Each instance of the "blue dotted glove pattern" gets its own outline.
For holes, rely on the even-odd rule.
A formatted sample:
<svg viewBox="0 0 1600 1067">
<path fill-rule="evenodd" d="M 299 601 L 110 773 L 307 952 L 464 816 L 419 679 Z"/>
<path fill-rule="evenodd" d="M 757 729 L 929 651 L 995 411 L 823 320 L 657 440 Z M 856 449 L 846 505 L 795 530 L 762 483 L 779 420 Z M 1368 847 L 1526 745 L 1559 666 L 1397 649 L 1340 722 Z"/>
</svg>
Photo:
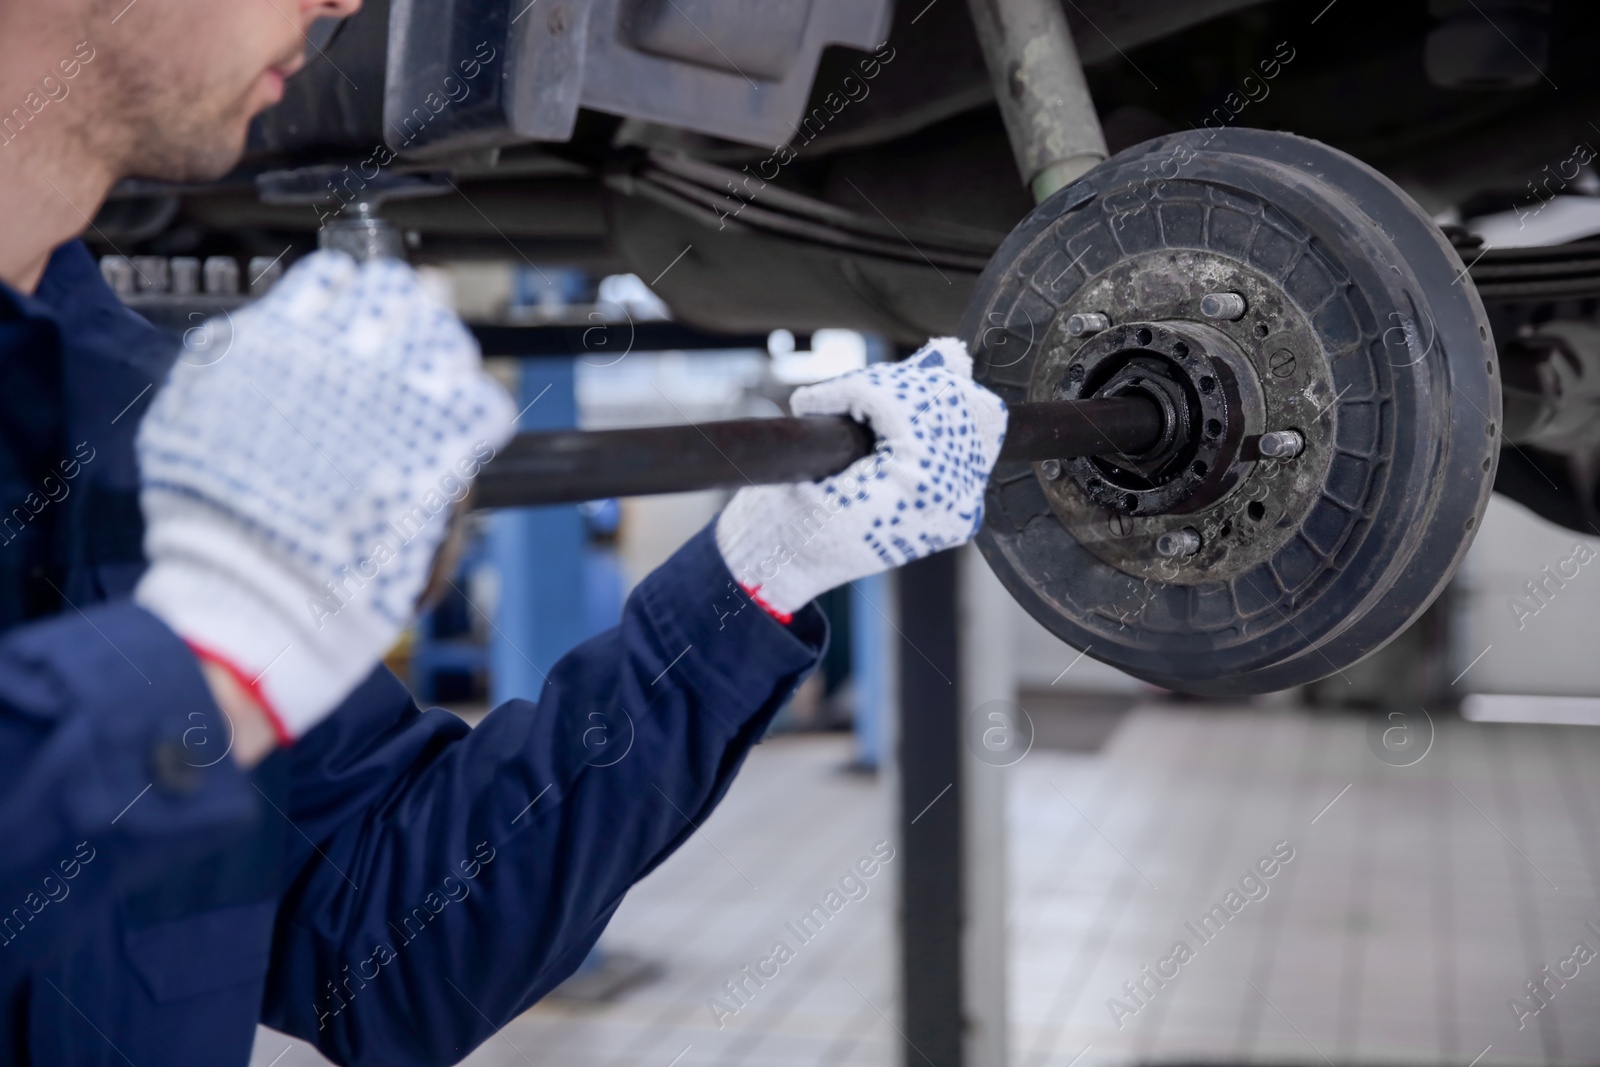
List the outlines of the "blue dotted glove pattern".
<svg viewBox="0 0 1600 1067">
<path fill-rule="evenodd" d="M 972 362 L 961 341 L 943 337 L 900 363 L 874 366 L 795 391 L 790 405 L 796 415 L 846 415 L 870 425 L 880 440 L 875 454 L 820 482 L 793 486 L 751 487 L 740 491 L 718 521 L 718 541 L 736 578 L 781 612 L 791 612 L 824 590 L 968 542 L 982 525 L 984 490 L 1004 439 L 1007 412 L 1002 400 L 972 380 Z"/>
<path fill-rule="evenodd" d="M 476 343 L 457 318 L 422 289 L 413 270 L 396 260 L 373 260 L 360 265 L 342 253 L 320 252 L 302 259 L 266 297 L 210 326 L 213 338 L 205 364 L 180 357 L 141 425 L 137 442 L 147 522 L 154 534 L 170 507 L 192 522 L 193 509 L 177 502 L 201 505 L 220 529 L 245 538 L 315 588 L 362 589 L 362 603 L 393 628 L 409 620 L 454 503 L 464 496 L 471 473 L 511 435 L 515 412 L 506 392 L 483 373 Z"/>
</svg>

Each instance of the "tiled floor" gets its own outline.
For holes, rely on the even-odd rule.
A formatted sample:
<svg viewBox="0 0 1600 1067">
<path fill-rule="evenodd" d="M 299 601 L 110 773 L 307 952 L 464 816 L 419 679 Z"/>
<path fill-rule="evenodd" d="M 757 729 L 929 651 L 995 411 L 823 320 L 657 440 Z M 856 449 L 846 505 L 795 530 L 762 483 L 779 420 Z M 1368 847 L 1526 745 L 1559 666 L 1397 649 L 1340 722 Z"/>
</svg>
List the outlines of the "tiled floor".
<svg viewBox="0 0 1600 1067">
<path fill-rule="evenodd" d="M 1013 1059 L 1023 1067 L 1067 1063 L 1089 1045 L 1082 1063 L 1229 1057 L 1251 1061 L 1467 1064 L 1492 1044 L 1481 1064 L 1600 1062 L 1600 967 L 1582 969 L 1522 1031 L 1507 1002 L 1544 962 L 1555 965 L 1580 939 L 1600 951 L 1600 937 L 1583 924 L 1600 920 L 1600 848 L 1594 814 L 1600 803 L 1600 733 L 1586 728 L 1491 726 L 1442 721 L 1427 755 L 1408 767 L 1376 758 L 1363 720 L 1276 713 L 1144 709 L 1131 717 L 1100 758 L 1040 755 L 1020 766 L 1012 797 Z M 1142 1002 L 1122 992 L 1182 940 L 1194 954 L 1162 988 L 1146 979 Z M 1273 878 L 1246 884 L 1257 903 L 1224 896 L 1280 840 L 1295 851 Z M 1239 911 L 1206 942 L 1192 932 L 1213 905 L 1233 903 Z"/>
<path fill-rule="evenodd" d="M 1149 706 L 1132 712 L 1099 755 L 1036 750 L 1013 769 L 1010 806 L 1012 1062 L 1019 1067 L 1085 1067 L 1138 1061 L 1452 1065 L 1600 1063 L 1600 958 L 1580 969 L 1520 1031 L 1508 1002 L 1545 963 L 1555 968 L 1579 940 L 1599 952 L 1600 864 L 1600 729 L 1441 722 L 1431 743 L 1381 761 L 1365 721 L 1281 711 Z M 480 1067 L 891 1065 L 895 1048 L 889 947 L 892 863 L 720 1031 L 706 1002 L 777 939 L 853 862 L 887 836 L 882 795 L 871 781 L 838 773 L 848 741 L 817 737 L 775 740 L 759 748 L 730 795 L 699 836 L 629 896 L 605 942 L 661 960 L 666 976 L 601 1010 L 538 1005 L 465 1062 Z M 297 1067 L 322 1061 L 278 1034 L 262 1031 L 255 1066 Z M 1243 877 L 1276 845 L 1281 858 L 1270 879 Z M 1229 918 L 1204 941 L 1193 930 L 1215 905 Z M 1183 940 L 1188 962 L 1160 964 Z M 1144 967 L 1177 972 L 1159 987 Z M 1137 1000 L 1123 985 L 1144 984 Z"/>
</svg>

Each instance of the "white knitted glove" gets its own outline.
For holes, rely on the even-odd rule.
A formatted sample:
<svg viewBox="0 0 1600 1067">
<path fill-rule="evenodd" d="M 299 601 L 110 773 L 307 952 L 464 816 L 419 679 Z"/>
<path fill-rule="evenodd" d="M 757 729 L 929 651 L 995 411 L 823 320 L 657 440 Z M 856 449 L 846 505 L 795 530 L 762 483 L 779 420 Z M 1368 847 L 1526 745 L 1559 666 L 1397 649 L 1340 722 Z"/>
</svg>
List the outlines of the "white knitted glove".
<svg viewBox="0 0 1600 1067">
<path fill-rule="evenodd" d="M 962 341 L 940 337 L 903 362 L 872 367 L 794 391 L 790 404 L 795 414 L 843 414 L 870 424 L 880 439 L 875 454 L 820 482 L 740 489 L 716 522 L 716 540 L 730 571 L 756 602 L 782 621 L 822 592 L 861 577 L 888 570 L 972 539 L 981 525 L 985 486 L 1004 439 L 1007 414 L 1002 400 L 972 380 L 972 362 Z"/>
<path fill-rule="evenodd" d="M 223 664 L 261 700 L 283 742 L 298 737 L 330 712 L 370 672 L 410 619 L 453 508 L 478 470 L 513 431 L 514 407 L 505 392 L 483 373 L 476 343 L 456 318 L 424 292 L 412 270 L 399 261 L 375 259 L 360 265 L 343 253 L 320 252 L 302 259 L 265 298 L 207 327 L 222 355 L 203 367 L 180 359 L 141 424 L 137 440 L 149 568 L 136 589 L 135 600 L 161 619 L 201 655 Z"/>
</svg>

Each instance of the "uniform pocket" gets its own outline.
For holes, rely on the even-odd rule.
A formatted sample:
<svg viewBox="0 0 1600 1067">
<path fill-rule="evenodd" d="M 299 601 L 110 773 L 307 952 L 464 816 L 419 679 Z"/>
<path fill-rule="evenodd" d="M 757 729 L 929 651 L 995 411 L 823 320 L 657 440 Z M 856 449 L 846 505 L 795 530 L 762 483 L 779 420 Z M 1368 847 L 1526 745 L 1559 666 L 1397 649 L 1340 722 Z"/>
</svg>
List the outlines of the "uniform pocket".
<svg viewBox="0 0 1600 1067">
<path fill-rule="evenodd" d="M 269 901 L 217 909 L 124 932 L 124 949 L 131 964 L 155 1000 L 169 1002 L 264 978 L 268 967 L 276 901 Z"/>
</svg>

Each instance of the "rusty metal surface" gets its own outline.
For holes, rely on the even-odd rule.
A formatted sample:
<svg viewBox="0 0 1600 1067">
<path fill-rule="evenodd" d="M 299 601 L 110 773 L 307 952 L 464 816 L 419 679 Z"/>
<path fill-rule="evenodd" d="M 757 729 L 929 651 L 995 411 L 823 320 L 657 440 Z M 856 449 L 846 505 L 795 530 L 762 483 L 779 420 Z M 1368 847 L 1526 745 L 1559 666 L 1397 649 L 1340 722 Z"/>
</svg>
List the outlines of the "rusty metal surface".
<svg viewBox="0 0 1600 1067">
<path fill-rule="evenodd" d="M 1003 584 L 1036 619 L 1075 648 L 1156 684 L 1211 694 L 1266 692 L 1334 674 L 1387 643 L 1420 615 L 1458 566 L 1487 504 L 1498 448 L 1501 399 L 1487 317 L 1474 291 L 1458 284 L 1465 269 L 1431 219 L 1393 185 L 1354 159 L 1308 139 L 1250 129 L 1175 134 L 1126 151 L 1040 206 L 1008 239 L 982 280 L 961 332 L 972 342 L 980 380 L 1009 400 L 1033 396 L 1035 362 L 1051 358 L 1050 324 L 1075 303 L 1082 292 L 1108 276 L 1116 282 L 1101 298 L 1145 320 L 1158 312 L 1193 319 L 1204 294 L 1237 285 L 1255 311 L 1217 328 L 1248 331 L 1237 346 L 1266 360 L 1266 378 L 1280 349 L 1294 357 L 1298 389 L 1275 386 L 1277 409 L 1309 442 L 1299 457 L 1270 463 L 1289 469 L 1281 497 L 1249 498 L 1249 478 L 1217 505 L 1271 530 L 1241 553 L 1249 557 L 1287 520 L 1289 536 L 1269 558 L 1235 575 L 1232 555 L 1172 557 L 1104 510 L 1101 533 L 1077 535 L 1075 514 L 1063 521 L 1033 468 L 998 464 L 978 544 Z M 1194 528 L 1213 543 L 1242 537 L 1235 517 L 1232 530 Z M 1296 321 L 1311 323 L 1315 342 L 1306 348 L 1291 342 Z M 1113 522 L 1130 529 L 1131 548 L 1112 549 Z M 1144 257 L 1143 270 L 1117 279 L 1119 264 Z M 1196 249 L 1215 254 L 1213 262 L 1179 263 Z M 1302 487 L 1292 469 L 1314 475 L 1323 463 L 1326 473 Z M 1302 488 L 1316 496 L 1303 514 L 1296 498 Z"/>
<path fill-rule="evenodd" d="M 1069 311 L 1102 311 L 1118 322 L 1136 319 L 1199 320 L 1199 300 L 1210 291 L 1243 293 L 1251 311 L 1238 321 L 1209 323 L 1230 341 L 1239 379 L 1253 380 L 1262 410 L 1251 418 L 1253 432 L 1292 426 L 1307 435 L 1306 452 L 1293 463 L 1241 462 L 1233 471 L 1237 480 L 1217 500 L 1197 512 L 1142 514 L 1112 513 L 1070 478 L 1042 485 L 1052 511 L 1080 544 L 1123 573 L 1185 585 L 1234 579 L 1269 561 L 1295 537 L 1319 499 L 1334 455 L 1334 384 L 1328 357 L 1307 313 L 1285 295 L 1280 283 L 1230 257 L 1211 252 L 1184 249 L 1134 256 L 1087 283 L 1064 307 Z M 1042 344 L 1029 391 L 1030 399 L 1053 396 L 1083 344 L 1053 325 Z M 1204 542 L 1200 552 L 1177 561 L 1156 556 L 1148 548 L 1160 534 L 1187 527 L 1198 529 Z"/>
</svg>

